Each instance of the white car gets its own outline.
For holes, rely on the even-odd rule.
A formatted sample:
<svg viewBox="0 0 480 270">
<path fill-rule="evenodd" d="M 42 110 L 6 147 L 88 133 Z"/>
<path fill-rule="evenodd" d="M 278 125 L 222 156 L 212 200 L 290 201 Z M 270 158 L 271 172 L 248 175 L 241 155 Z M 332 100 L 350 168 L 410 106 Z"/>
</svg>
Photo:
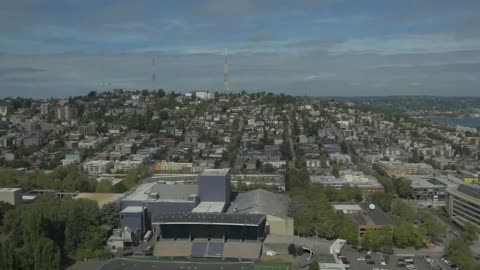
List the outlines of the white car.
<svg viewBox="0 0 480 270">
<path fill-rule="evenodd" d="M 277 252 L 273 251 L 267 251 L 266 254 L 268 256 L 276 256 L 277 254 Z"/>
<path fill-rule="evenodd" d="M 356 259 L 358 260 L 356 261 L 365 261 L 365 257 L 360 257 Z"/>
</svg>

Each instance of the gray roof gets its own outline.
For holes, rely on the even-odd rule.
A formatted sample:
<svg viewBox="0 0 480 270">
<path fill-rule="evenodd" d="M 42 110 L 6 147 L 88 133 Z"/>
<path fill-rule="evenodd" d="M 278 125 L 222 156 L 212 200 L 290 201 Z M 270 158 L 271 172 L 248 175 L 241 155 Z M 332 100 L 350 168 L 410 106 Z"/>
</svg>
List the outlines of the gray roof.
<svg viewBox="0 0 480 270">
<path fill-rule="evenodd" d="M 256 226 L 260 225 L 263 220 L 266 219 L 266 216 L 262 214 L 244 214 L 222 213 L 200 213 L 176 212 L 174 213 L 167 213 L 159 215 L 153 218 L 153 223 L 158 224 L 202 224 L 225 225 L 237 225 L 252 226 Z"/>
<path fill-rule="evenodd" d="M 168 200 L 169 199 L 188 199 L 192 195 L 196 195 L 198 192 L 198 185 L 194 184 L 169 184 L 157 183 L 151 188 L 150 193 L 157 193 L 160 200 L 164 199 Z"/>
<path fill-rule="evenodd" d="M 257 189 L 252 191 L 238 194 L 234 202 L 233 202 L 228 210 L 229 213 L 257 213 L 270 215 L 275 216 L 282 218 L 286 218 L 288 211 L 288 205 L 289 203 L 287 194 L 280 194 L 271 192 L 261 189 Z"/>
<path fill-rule="evenodd" d="M 198 193 L 198 184 L 176 184 L 154 183 L 147 183 L 141 185 L 134 191 L 130 194 L 126 195 L 121 201 L 139 201 L 176 200 L 174 201 L 183 200 L 188 200 L 192 195 L 196 196 Z"/>
<path fill-rule="evenodd" d="M 385 212 L 378 207 L 374 207 L 376 208 L 372 210 L 369 208 L 369 203 L 360 203 L 359 205 L 373 222 L 377 225 L 393 225 L 392 221 Z"/>
<path fill-rule="evenodd" d="M 228 174 L 230 170 L 229 168 L 224 168 L 222 169 L 206 169 L 199 175 L 204 176 L 224 176 L 228 175 Z"/>
</svg>

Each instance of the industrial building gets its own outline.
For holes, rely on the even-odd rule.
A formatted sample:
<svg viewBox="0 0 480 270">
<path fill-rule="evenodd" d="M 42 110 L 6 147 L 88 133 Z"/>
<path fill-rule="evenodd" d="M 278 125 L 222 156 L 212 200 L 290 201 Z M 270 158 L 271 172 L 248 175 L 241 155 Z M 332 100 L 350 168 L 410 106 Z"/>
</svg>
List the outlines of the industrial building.
<svg viewBox="0 0 480 270">
<path fill-rule="evenodd" d="M 379 161 L 377 164 L 384 170 L 387 175 L 393 177 L 397 177 L 401 175 L 428 175 L 432 176 L 436 173 L 434 169 L 431 165 L 424 163 L 405 163 L 398 161 Z"/>
<path fill-rule="evenodd" d="M 364 199 L 368 198 L 373 194 L 377 192 L 384 192 L 385 190 L 383 186 L 377 181 L 375 177 L 367 175 L 360 171 L 344 170 L 339 172 L 339 177 L 337 178 L 333 176 L 320 176 L 310 175 L 310 182 L 313 184 L 320 184 L 333 187 L 339 189 L 343 187 L 348 185 L 353 187 L 357 187 L 360 191 Z"/>
<path fill-rule="evenodd" d="M 199 204 L 198 191 L 198 186 L 195 184 L 168 184 L 155 182 L 153 183 L 148 183 L 140 185 L 137 189 L 120 200 L 120 208 L 123 209 L 130 206 L 139 206 L 146 207 L 152 216 L 160 215 L 160 214 L 172 212 L 190 212 Z"/>
<path fill-rule="evenodd" d="M 358 226 L 358 232 L 360 238 L 366 231 L 373 230 L 393 228 L 394 224 L 393 222 L 383 210 L 373 204 L 365 203 L 361 203 L 357 205 L 344 205 L 346 204 L 333 205 L 334 212 L 342 212 L 351 215 Z"/>
<path fill-rule="evenodd" d="M 154 255 L 160 256 L 243 258 L 258 259 L 261 254 L 262 242 L 268 232 L 278 234 L 293 235 L 293 220 L 287 216 L 288 204 L 288 196 L 281 194 L 277 194 L 261 190 L 257 190 L 232 196 L 230 188 L 230 169 L 207 169 L 197 176 L 196 182 L 192 181 L 192 177 L 162 177 L 150 178 L 147 183 L 141 185 L 132 192 L 125 195 L 120 201 L 121 212 L 120 219 L 121 228 L 134 234 L 134 239 L 141 239 L 142 235 L 152 230 L 156 237 Z M 111 248 L 119 248 L 122 232 L 118 231 L 116 240 L 112 242 Z"/>
<path fill-rule="evenodd" d="M 294 222 L 292 218 L 288 216 L 289 199 L 287 194 L 279 194 L 260 189 L 238 194 L 228 210 L 228 213 L 234 213 L 243 214 L 247 213 L 254 214 L 266 214 L 267 218 L 267 230 L 269 234 L 282 235 L 288 235 L 292 236 L 294 232 Z"/>
<path fill-rule="evenodd" d="M 430 176 L 418 175 L 405 175 L 400 177 L 410 180 L 410 185 L 412 189 L 412 193 L 411 196 L 415 199 L 419 200 L 436 201 L 445 201 L 445 191 L 446 187 L 439 181 L 434 177 Z"/>
<path fill-rule="evenodd" d="M 454 222 L 462 226 L 467 223 L 470 223 L 480 229 L 480 187 L 473 185 L 466 184 L 462 184 L 457 187 L 451 187 L 447 188 L 446 208 L 449 215 Z"/>
</svg>

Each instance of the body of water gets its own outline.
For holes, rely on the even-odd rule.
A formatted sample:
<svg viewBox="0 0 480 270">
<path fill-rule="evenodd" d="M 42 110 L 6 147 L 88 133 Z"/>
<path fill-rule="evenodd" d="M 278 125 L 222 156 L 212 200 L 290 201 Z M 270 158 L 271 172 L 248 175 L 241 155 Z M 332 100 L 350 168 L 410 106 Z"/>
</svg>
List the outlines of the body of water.
<svg viewBox="0 0 480 270">
<path fill-rule="evenodd" d="M 434 117 L 429 118 L 434 122 L 436 123 L 448 125 L 454 127 L 458 125 L 468 127 L 475 128 L 480 127 L 480 118 L 475 117 L 463 118 L 454 118 Z"/>
</svg>

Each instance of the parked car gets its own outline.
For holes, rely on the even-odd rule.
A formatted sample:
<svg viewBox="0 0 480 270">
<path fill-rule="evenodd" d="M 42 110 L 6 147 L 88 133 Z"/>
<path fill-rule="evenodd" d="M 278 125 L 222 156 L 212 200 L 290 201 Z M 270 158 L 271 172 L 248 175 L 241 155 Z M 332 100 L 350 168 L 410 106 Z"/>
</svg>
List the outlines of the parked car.
<svg viewBox="0 0 480 270">
<path fill-rule="evenodd" d="M 375 263 L 375 261 L 373 260 L 369 260 L 365 263 L 372 265 L 376 264 Z"/>
<path fill-rule="evenodd" d="M 360 257 L 356 259 L 358 260 L 356 261 L 365 261 L 365 257 Z"/>
</svg>

